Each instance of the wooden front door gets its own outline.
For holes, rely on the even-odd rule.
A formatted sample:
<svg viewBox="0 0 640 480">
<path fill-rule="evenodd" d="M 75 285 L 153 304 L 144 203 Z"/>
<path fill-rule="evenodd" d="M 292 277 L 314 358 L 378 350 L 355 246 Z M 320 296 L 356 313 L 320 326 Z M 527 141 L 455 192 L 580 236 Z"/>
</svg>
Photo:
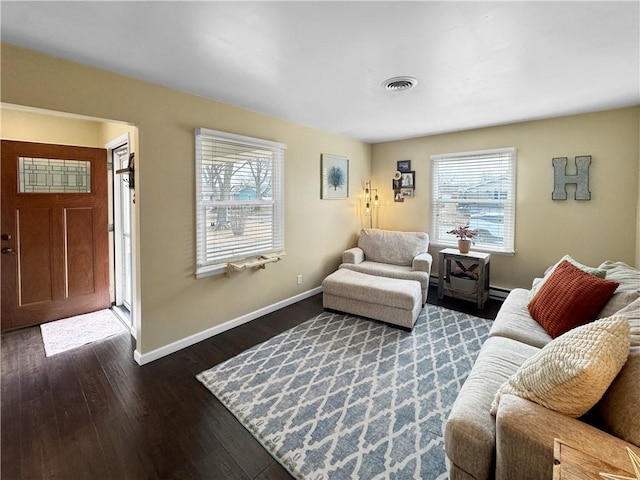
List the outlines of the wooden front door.
<svg viewBox="0 0 640 480">
<path fill-rule="evenodd" d="M 108 274 L 108 214 L 106 149 L 8 141 L 1 142 L 1 247 L 1 329 L 6 330 L 45 322 L 109 307 Z"/>
</svg>

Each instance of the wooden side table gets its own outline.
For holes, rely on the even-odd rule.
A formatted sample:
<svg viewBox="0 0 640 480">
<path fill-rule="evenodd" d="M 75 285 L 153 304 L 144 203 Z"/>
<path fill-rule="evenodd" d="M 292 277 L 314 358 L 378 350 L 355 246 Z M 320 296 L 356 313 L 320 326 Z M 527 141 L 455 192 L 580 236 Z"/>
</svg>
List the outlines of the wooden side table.
<svg viewBox="0 0 640 480">
<path fill-rule="evenodd" d="M 598 473 L 602 472 L 634 478 L 634 474 L 624 469 L 628 466 L 623 467 L 610 464 L 605 461 L 584 452 L 577 447 L 564 443 L 564 441 L 556 438 L 554 441 L 554 455 L 553 480 L 604 480 Z M 630 462 L 628 468 L 632 468 Z"/>
<path fill-rule="evenodd" d="M 490 271 L 490 254 L 478 252 L 460 253 L 458 249 L 450 248 L 439 251 L 438 299 L 442 300 L 444 295 L 459 298 L 476 300 L 478 309 L 483 309 L 486 301 L 489 297 Z M 452 275 L 452 266 L 450 262 L 454 262 L 461 271 L 474 277 L 466 279 Z"/>
</svg>

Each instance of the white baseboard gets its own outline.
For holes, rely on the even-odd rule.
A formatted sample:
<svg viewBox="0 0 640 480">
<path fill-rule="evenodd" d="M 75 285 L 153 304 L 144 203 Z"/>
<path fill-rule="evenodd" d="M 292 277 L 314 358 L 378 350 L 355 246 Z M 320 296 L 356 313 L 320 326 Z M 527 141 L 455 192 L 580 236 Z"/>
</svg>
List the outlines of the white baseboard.
<svg viewBox="0 0 640 480">
<path fill-rule="evenodd" d="M 146 353 L 141 354 L 137 349 L 134 352 L 134 360 L 140 365 L 144 365 L 158 359 L 176 352 L 211 337 L 275 311 L 322 292 L 322 287 L 320 286 L 263 308 L 228 321 L 187 337 Z"/>
</svg>

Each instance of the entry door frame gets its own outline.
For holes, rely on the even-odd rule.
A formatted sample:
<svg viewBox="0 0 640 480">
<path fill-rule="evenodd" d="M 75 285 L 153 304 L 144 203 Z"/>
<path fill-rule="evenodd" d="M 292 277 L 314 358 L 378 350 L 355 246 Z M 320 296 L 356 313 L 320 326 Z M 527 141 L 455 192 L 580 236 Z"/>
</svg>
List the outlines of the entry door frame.
<svg viewBox="0 0 640 480">
<path fill-rule="evenodd" d="M 114 300 L 116 305 L 122 294 L 117 290 L 121 288 L 120 280 L 123 266 L 120 257 L 120 252 L 117 246 L 117 225 L 119 220 L 120 212 L 120 204 L 123 200 L 116 188 L 116 183 L 122 181 L 121 176 L 115 174 L 116 167 L 114 164 L 113 167 L 109 172 L 109 178 L 111 197 L 110 207 L 113 214 L 113 220 L 114 228 L 111 233 L 114 274 Z M 118 309 L 113 310 L 130 328 L 130 333 L 137 340 L 137 313 L 136 309 L 137 301 L 137 254 L 136 215 L 136 210 L 134 207 L 134 193 L 129 200 L 131 202 L 130 217 L 131 263 L 131 286 L 132 290 L 131 295 L 132 300 L 129 319 L 120 314 Z M 113 151 L 127 143 L 130 154 L 132 150 L 131 138 L 129 133 L 125 133 L 108 142 L 105 146 L 107 153 L 108 162 L 113 160 Z"/>
<path fill-rule="evenodd" d="M 107 231 L 108 187 L 106 168 L 106 149 L 8 140 L 2 140 L 2 232 L 12 236 L 6 240 L 8 253 L 2 257 L 2 330 L 24 327 L 109 307 L 108 280 L 108 235 Z M 28 174 L 44 178 L 43 192 L 20 192 L 18 163 L 21 157 L 41 163 L 31 165 L 31 170 L 37 169 L 38 174 Z M 77 166 L 72 164 L 65 170 L 60 161 L 66 159 L 90 163 L 90 191 L 65 191 L 66 182 L 83 181 L 84 176 L 76 172 Z M 49 185 L 54 185 L 54 191 L 50 191 Z"/>
</svg>

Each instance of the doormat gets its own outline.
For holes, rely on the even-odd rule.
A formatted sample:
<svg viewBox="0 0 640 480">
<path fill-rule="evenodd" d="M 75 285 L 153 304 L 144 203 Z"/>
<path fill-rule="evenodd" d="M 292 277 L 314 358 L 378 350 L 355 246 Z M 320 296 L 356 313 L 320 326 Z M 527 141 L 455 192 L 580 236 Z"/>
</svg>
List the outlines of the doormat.
<svg viewBox="0 0 640 480">
<path fill-rule="evenodd" d="M 381 323 L 352 316 L 326 312 L 197 375 L 198 379 L 223 403 L 276 460 L 298 479 L 342 480 L 351 478 L 380 479 L 384 478 L 446 480 L 447 474 L 443 435 L 443 425 L 489 331 L 491 321 L 427 304 L 421 313 L 411 333 Z"/>
<path fill-rule="evenodd" d="M 44 345 L 45 353 L 47 357 L 60 353 L 118 334 L 126 332 L 126 328 L 110 310 L 106 309 L 43 324 L 40 326 Z"/>
</svg>

